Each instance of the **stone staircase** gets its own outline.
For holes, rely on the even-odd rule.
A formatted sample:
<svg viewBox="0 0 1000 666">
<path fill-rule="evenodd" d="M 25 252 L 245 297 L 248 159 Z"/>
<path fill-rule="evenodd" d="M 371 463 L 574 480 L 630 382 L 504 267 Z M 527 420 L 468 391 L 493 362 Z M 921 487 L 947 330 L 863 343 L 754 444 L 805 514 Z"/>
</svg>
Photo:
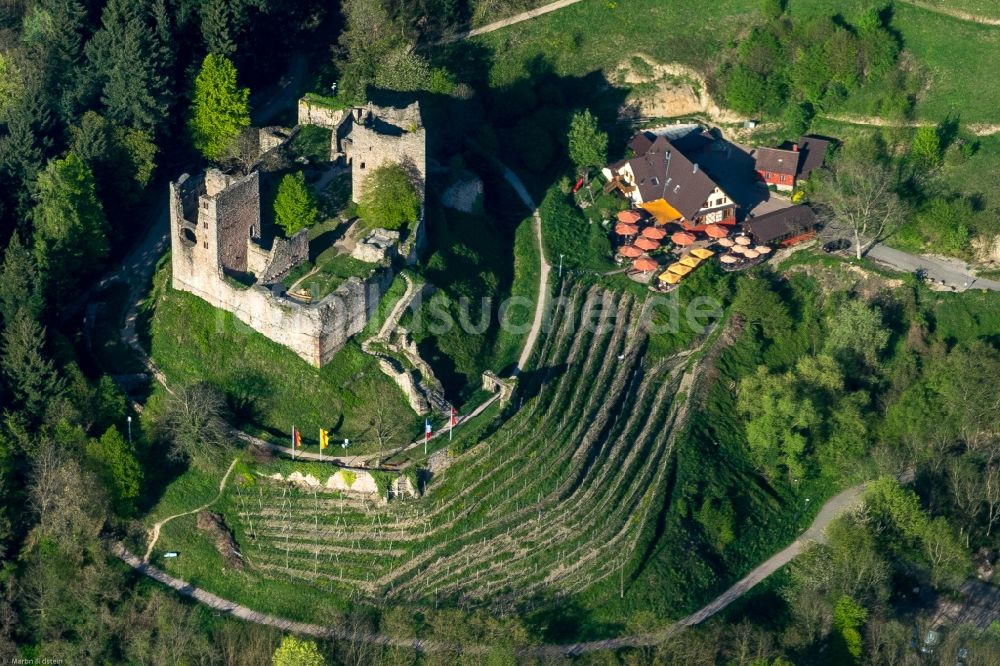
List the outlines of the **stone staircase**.
<svg viewBox="0 0 1000 666">
<path fill-rule="evenodd" d="M 425 415 L 433 411 L 450 416 L 453 407 L 445 398 L 443 387 L 430 366 L 420 355 L 416 344 L 407 330 L 399 326 L 399 322 L 422 288 L 417 286 L 407 274 L 403 273 L 402 277 L 407 285 L 405 293 L 395 305 L 377 334 L 361 343 L 362 349 L 378 359 L 380 369 L 395 382 L 405 394 L 412 409 L 419 415 Z"/>
</svg>

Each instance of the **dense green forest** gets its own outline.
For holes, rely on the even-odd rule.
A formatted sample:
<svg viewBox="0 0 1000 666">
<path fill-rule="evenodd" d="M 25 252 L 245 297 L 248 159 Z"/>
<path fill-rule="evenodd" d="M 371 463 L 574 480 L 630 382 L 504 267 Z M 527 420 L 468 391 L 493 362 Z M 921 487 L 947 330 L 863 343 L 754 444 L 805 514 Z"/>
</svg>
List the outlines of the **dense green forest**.
<svg viewBox="0 0 1000 666">
<path fill-rule="evenodd" d="M 233 446 L 223 424 L 241 419 L 239 397 L 198 381 L 151 401 L 145 413 L 87 351 L 85 314 L 101 279 L 144 237 L 170 178 L 210 163 L 239 169 L 239 138 L 253 125 L 292 121 L 291 109 L 269 106 L 303 58 L 309 63 L 303 86 L 342 106 L 383 94 L 419 96 L 430 121 L 467 140 L 439 132 L 430 146 L 456 173 L 475 163 L 489 190 L 514 197 L 482 156 L 503 153 L 542 206 L 549 255 L 565 254 L 573 268 L 589 270 L 608 242 L 567 199 L 570 175 L 620 152 L 628 130 L 613 123 L 625 93 L 609 85 L 602 72 L 556 66 L 552 50 L 579 55 L 592 45 L 572 33 L 498 46 L 477 42 L 431 50 L 413 48 L 540 4 L 520 0 L 0 0 L 0 655 L 84 663 L 323 663 L 481 663 L 482 654 L 428 654 L 349 641 L 299 641 L 186 602 L 108 555 L 110 541 L 144 538 L 139 520 L 183 471 L 218 464 Z M 817 545 L 720 618 L 654 646 L 581 656 L 592 663 L 911 664 L 932 602 L 953 595 L 1000 549 L 1000 445 L 997 416 L 1000 375 L 1000 320 L 994 295 L 940 294 L 911 279 L 810 255 L 738 279 L 705 272 L 697 284 L 726 305 L 725 336 L 713 342 L 695 413 L 680 440 L 667 491 L 627 589 L 582 599 L 592 607 L 498 619 L 484 612 L 376 612 L 347 602 L 337 620 L 359 631 L 495 645 L 490 663 L 514 663 L 513 644 L 578 638 L 610 617 L 632 618 L 616 630 L 637 634 L 698 605 L 795 536 L 824 497 L 871 478 L 861 509 L 835 522 L 825 545 Z M 734 109 L 776 122 L 789 137 L 805 131 L 821 112 L 860 109 L 902 120 L 912 117 L 924 80 L 906 58 L 889 3 L 870 3 L 846 16 L 773 0 L 754 4 L 754 27 L 713 41 L 711 88 Z M 904 135 L 890 131 L 849 142 L 840 159 L 886 173 L 905 208 L 897 243 L 968 256 L 970 240 L 996 236 L 996 219 L 974 193 L 961 191 L 941 174 L 966 164 L 983 148 L 951 118 Z M 430 207 L 431 250 L 418 268 L 452 301 L 534 289 L 516 282 L 511 263 L 532 253 L 521 208 L 505 199 L 492 219 Z M 478 339 L 451 333 L 417 339 L 456 396 L 468 398 L 481 371 L 517 357 L 518 342 L 492 332 Z M 985 630 L 955 625 L 933 658 L 949 664 L 966 648 L 968 665 L 1000 663 L 1000 625 Z M 290 220 L 314 206 L 300 183 L 290 178 L 281 199 Z M 667 356 L 692 342 L 683 336 L 650 340 L 649 353 Z M 507 47 L 535 51 L 521 63 L 504 52 Z M 823 182 L 807 193 L 823 203 Z M 404 191 L 405 215 L 416 206 Z"/>
</svg>

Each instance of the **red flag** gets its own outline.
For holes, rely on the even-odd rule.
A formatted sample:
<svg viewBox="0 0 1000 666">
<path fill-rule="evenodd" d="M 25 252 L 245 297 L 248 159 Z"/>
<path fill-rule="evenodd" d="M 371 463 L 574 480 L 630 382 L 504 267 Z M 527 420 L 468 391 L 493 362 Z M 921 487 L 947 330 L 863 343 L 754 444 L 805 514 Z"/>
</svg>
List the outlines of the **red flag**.
<svg viewBox="0 0 1000 666">
<path fill-rule="evenodd" d="M 457 417 L 457 413 L 456 409 L 453 407 L 451 409 L 451 426 L 457 425 L 458 421 Z"/>
<path fill-rule="evenodd" d="M 296 448 L 301 448 L 301 433 L 297 428 L 293 428 L 294 436 L 294 442 Z"/>
</svg>

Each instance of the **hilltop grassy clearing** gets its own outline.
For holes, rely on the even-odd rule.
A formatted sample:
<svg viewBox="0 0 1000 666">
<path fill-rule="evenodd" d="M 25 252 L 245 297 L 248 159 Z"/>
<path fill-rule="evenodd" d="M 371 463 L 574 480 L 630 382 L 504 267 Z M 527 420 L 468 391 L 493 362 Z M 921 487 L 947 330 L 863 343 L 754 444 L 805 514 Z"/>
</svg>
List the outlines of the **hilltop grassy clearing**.
<svg viewBox="0 0 1000 666">
<path fill-rule="evenodd" d="M 677 62 L 703 69 L 706 62 L 757 15 L 760 2 L 753 0 L 721 0 L 717 2 L 664 2 L 660 0 L 631 0 L 627 2 L 585 1 L 498 31 L 474 38 L 472 42 L 489 47 L 495 53 L 489 79 L 492 85 L 505 85 L 525 76 L 531 63 L 542 54 L 560 75 L 581 75 L 597 69 L 613 67 L 631 54 L 642 53 L 662 62 Z"/>
<path fill-rule="evenodd" d="M 152 358 L 171 382 L 180 384 L 205 381 L 218 387 L 229 399 L 238 423 L 244 428 L 280 442 L 287 442 L 293 425 L 301 428 L 306 448 L 316 448 L 319 427 L 328 428 L 337 438 L 350 438 L 358 447 L 354 452 L 365 452 L 376 445 L 368 433 L 375 396 L 382 395 L 397 419 L 417 433 L 419 423 L 398 387 L 380 370 L 374 357 L 362 352 L 356 339 L 352 339 L 325 367 L 315 369 L 288 349 L 269 340 L 224 311 L 214 308 L 195 296 L 168 288 L 169 265 L 158 274 L 151 304 L 154 309 L 150 325 Z"/>
<path fill-rule="evenodd" d="M 491 86 L 504 86 L 526 76 L 539 57 L 545 59 L 559 75 L 581 75 L 599 69 L 609 71 L 636 52 L 664 63 L 681 63 L 709 75 L 714 71 L 714 57 L 752 25 L 762 22 L 761 3 L 753 0 L 724 0 L 712 3 L 633 0 L 629 2 L 585 2 L 473 39 L 494 52 L 488 80 Z M 929 79 L 926 89 L 919 95 L 914 112 L 917 118 L 937 121 L 958 110 L 964 122 L 995 122 L 995 108 L 1000 104 L 998 74 L 992 64 L 1000 39 L 1000 28 L 955 18 L 899 1 L 893 7 L 892 26 L 899 34 L 905 49 L 915 56 L 916 65 Z M 855 16 L 871 4 L 861 0 L 846 0 L 833 5 L 827 0 L 790 0 L 787 11 L 792 18 L 825 15 Z M 866 113 L 879 96 L 880 81 L 847 99 L 842 111 Z M 958 6 L 948 1 L 948 7 L 988 16 L 1000 16 L 996 4 L 983 0 L 962 0 Z"/>
</svg>

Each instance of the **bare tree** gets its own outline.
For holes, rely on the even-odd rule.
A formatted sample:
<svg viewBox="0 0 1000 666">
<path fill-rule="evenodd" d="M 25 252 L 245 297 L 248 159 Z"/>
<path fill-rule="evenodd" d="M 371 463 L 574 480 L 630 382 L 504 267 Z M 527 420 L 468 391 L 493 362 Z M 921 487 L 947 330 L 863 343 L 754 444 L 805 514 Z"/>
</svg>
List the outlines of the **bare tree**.
<svg viewBox="0 0 1000 666">
<path fill-rule="evenodd" d="M 992 463 L 986 466 L 983 476 L 983 493 L 987 511 L 986 516 L 986 537 L 990 536 L 994 527 L 1000 519 L 1000 464 Z"/>
<path fill-rule="evenodd" d="M 966 547 L 969 547 L 970 536 L 973 529 L 983 501 L 983 483 L 977 465 L 966 457 L 950 459 L 947 469 L 947 475 L 952 496 L 955 506 L 959 509 L 958 514 L 963 520 L 964 524 L 961 528 Z"/>
<path fill-rule="evenodd" d="M 260 129 L 253 127 L 248 127 L 241 131 L 233 143 L 230 150 L 231 154 L 231 158 L 244 176 L 249 173 L 261 158 Z"/>
<path fill-rule="evenodd" d="M 229 451 L 232 447 L 232 438 L 224 417 L 226 413 L 225 400 L 218 390 L 204 382 L 180 387 L 168 397 L 158 420 L 158 425 L 171 444 L 171 455 L 178 459 L 187 459 L 197 463 Z"/>
<path fill-rule="evenodd" d="M 897 178 L 890 166 L 877 162 L 867 163 L 849 155 L 841 155 L 823 175 L 817 194 L 819 200 L 826 208 L 824 215 L 827 229 L 852 236 L 858 260 L 875 244 L 886 237 L 899 223 L 908 209 L 896 192 Z"/>
<path fill-rule="evenodd" d="M 48 537 L 70 544 L 96 538 L 103 526 L 107 499 L 102 492 L 103 487 L 77 460 L 54 444 L 49 444 L 41 448 L 33 460 L 32 477 L 28 493 L 29 506 L 38 519 L 37 530 Z"/>
<path fill-rule="evenodd" d="M 378 443 L 378 456 L 381 461 L 385 447 L 395 441 L 399 440 L 405 433 L 403 423 L 399 420 L 396 406 L 388 395 L 379 391 L 374 399 L 369 424 L 369 430 Z"/>
</svg>

